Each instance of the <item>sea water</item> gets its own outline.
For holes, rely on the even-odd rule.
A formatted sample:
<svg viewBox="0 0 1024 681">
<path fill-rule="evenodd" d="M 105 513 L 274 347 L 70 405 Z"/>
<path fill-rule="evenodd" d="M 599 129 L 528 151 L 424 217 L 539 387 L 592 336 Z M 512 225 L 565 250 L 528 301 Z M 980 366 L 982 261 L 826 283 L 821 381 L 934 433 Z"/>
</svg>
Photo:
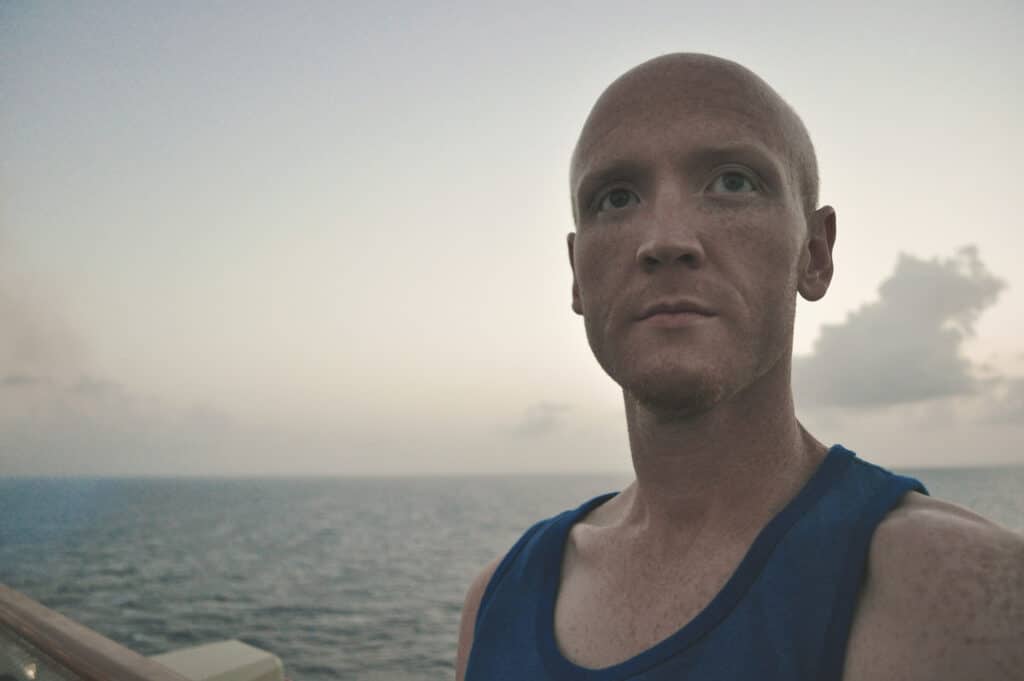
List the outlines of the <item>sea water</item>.
<svg viewBox="0 0 1024 681">
<path fill-rule="evenodd" d="M 235 480 L 209 479 L 0 479 L 0 581 L 144 655 L 233 637 L 277 654 L 292 681 L 325 681 L 339 679 L 423 680 L 452 678 L 461 603 L 470 580 L 489 561 L 502 554 L 529 525 L 603 492 L 621 489 L 630 479 L 624 476 L 556 476 Z M 1018 531 L 1024 531 L 1024 467 L 993 469 L 941 469 L 901 471 L 920 478 L 935 496 L 957 502 Z"/>
</svg>

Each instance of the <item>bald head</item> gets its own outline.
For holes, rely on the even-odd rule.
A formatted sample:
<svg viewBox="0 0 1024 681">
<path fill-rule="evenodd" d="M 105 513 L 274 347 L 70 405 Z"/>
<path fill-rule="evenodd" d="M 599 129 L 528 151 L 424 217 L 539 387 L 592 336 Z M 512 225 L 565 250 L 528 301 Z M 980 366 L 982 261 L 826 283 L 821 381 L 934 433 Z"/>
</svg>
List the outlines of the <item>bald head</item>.
<svg viewBox="0 0 1024 681">
<path fill-rule="evenodd" d="M 748 122 L 752 133 L 784 158 L 790 186 L 807 216 L 814 211 L 818 201 L 818 174 L 814 148 L 804 125 L 795 112 L 770 85 L 748 69 L 732 61 L 709 55 L 694 53 L 675 53 L 654 58 L 628 71 L 613 82 L 599 97 L 585 122 L 572 157 L 570 176 L 574 217 L 579 216 L 575 198 L 580 174 L 588 156 L 607 135 L 626 122 L 663 121 L 667 115 L 701 111 Z"/>
</svg>

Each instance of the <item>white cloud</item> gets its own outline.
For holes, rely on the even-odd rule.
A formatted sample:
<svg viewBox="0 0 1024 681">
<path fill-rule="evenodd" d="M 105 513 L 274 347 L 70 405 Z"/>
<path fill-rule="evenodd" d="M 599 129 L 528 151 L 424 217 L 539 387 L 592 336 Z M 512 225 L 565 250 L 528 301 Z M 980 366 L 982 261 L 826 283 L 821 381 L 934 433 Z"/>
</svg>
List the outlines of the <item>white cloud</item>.
<svg viewBox="0 0 1024 681">
<path fill-rule="evenodd" d="M 809 408 L 836 406 L 849 407 L 879 407 L 974 393 L 980 388 L 979 371 L 962 353 L 963 340 L 973 334 L 974 323 L 980 314 L 995 301 L 1005 284 L 986 269 L 974 247 L 961 249 L 953 258 L 925 260 L 902 254 L 893 273 L 879 288 L 879 298 L 851 313 L 843 324 L 824 326 L 810 356 L 794 357 L 794 388 L 798 403 Z"/>
<path fill-rule="evenodd" d="M 976 464 L 1003 464 L 1021 461 L 1024 438 L 1024 379 L 1001 374 L 997 366 L 972 363 L 963 352 L 963 341 L 972 335 L 977 318 L 994 302 L 1005 284 L 986 269 L 973 247 L 960 250 L 953 258 L 926 260 L 903 254 L 893 272 L 880 288 L 878 300 L 862 306 L 840 324 L 824 327 L 811 355 L 794 358 L 794 388 L 802 422 L 822 440 L 846 444 L 868 459 L 885 465 L 907 467 Z"/>
<path fill-rule="evenodd" d="M 531 438 L 544 436 L 561 429 L 564 425 L 565 414 L 570 410 L 570 405 L 563 403 L 541 401 L 528 406 L 521 419 L 511 430 L 512 434 L 518 437 L 524 437 Z"/>
</svg>

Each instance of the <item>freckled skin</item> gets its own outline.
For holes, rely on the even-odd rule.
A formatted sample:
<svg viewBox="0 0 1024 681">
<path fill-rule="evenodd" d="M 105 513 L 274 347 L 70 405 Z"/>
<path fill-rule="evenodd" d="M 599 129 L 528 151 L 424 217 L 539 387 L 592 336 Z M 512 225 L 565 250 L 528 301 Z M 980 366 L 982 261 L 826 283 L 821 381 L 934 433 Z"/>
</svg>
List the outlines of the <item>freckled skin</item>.
<svg viewBox="0 0 1024 681">
<path fill-rule="evenodd" d="M 1024 538 L 954 504 L 912 493 L 876 529 L 868 559 L 868 572 L 848 643 L 843 681 L 867 681 L 876 679 L 1017 681 L 1024 678 Z"/>
<path fill-rule="evenodd" d="M 603 92 L 585 123 L 571 162 L 570 187 L 576 229 L 566 239 L 572 274 L 572 309 L 582 317 L 589 344 L 602 369 L 622 388 L 636 481 L 569 529 L 552 625 L 562 654 L 583 667 L 602 668 L 629 659 L 684 626 L 718 593 L 764 525 L 799 491 L 826 451 L 796 420 L 790 384 L 795 296 L 813 301 L 824 297 L 832 278 L 836 220 L 832 207 L 818 207 L 817 170 L 812 144 L 798 117 L 764 81 L 738 64 L 706 55 L 676 54 L 653 59 L 624 74 Z M 1024 538 L 951 504 L 910 492 L 876 529 L 848 645 L 843 681 L 907 680 L 912 681 L 1024 681 Z M 501 558 L 497 558 L 478 575 L 466 594 L 456 660 L 456 681 L 463 679 L 481 597 Z M 666 299 L 696 301 L 705 311 L 683 323 L 651 323 L 638 319 L 645 306 Z"/>
<path fill-rule="evenodd" d="M 786 151 L 777 132 L 782 126 L 759 118 L 764 112 L 741 94 L 750 86 L 742 81 L 730 89 L 720 82 L 712 92 L 700 91 L 703 74 L 686 83 L 684 75 L 671 73 L 676 88 L 654 87 L 645 79 L 628 80 L 619 88 L 613 85 L 588 119 L 573 159 L 571 187 L 578 230 L 569 236 L 570 260 L 574 271 L 573 309 L 584 317 L 587 336 L 598 362 L 615 381 L 638 400 L 666 410 L 689 412 L 707 409 L 751 383 L 780 362 L 789 362 L 798 280 L 808 229 L 799 193 L 790 186 Z M 680 296 L 692 297 L 709 306 L 717 316 L 694 328 L 669 332 L 636 324 L 635 315 L 647 301 Z M 747 140 L 762 147 L 767 157 L 750 169 L 738 161 L 681 168 L 679 160 L 700 149 Z M 775 171 L 758 182 L 758 191 L 726 193 L 713 183 L 726 171 L 755 177 L 758 166 Z M 619 158 L 635 162 L 640 172 L 623 172 L 598 187 L 579 187 L 591 172 Z M 628 207 L 596 211 L 593 202 L 615 187 L 627 188 L 635 197 Z M 693 104 L 693 91 L 701 92 L 699 106 Z M 622 101 L 637 103 L 624 109 Z"/>
</svg>

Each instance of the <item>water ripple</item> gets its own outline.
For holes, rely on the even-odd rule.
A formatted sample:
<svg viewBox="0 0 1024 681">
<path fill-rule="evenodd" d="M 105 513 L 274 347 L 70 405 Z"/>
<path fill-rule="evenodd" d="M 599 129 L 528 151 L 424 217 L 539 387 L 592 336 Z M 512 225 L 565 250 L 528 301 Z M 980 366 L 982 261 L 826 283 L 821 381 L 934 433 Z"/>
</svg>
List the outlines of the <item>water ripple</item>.
<svg viewBox="0 0 1024 681">
<path fill-rule="evenodd" d="M 463 594 L 470 580 L 483 565 L 501 553 L 533 522 L 627 483 L 625 477 L 520 477 L 505 478 L 334 480 L 0 480 L 0 580 L 143 654 L 233 637 L 280 655 L 292 681 L 364 680 L 413 681 L 451 678 Z M 1017 530 L 1024 530 L 1024 468 L 996 470 L 914 472 L 939 496 L 963 503 Z"/>
</svg>

